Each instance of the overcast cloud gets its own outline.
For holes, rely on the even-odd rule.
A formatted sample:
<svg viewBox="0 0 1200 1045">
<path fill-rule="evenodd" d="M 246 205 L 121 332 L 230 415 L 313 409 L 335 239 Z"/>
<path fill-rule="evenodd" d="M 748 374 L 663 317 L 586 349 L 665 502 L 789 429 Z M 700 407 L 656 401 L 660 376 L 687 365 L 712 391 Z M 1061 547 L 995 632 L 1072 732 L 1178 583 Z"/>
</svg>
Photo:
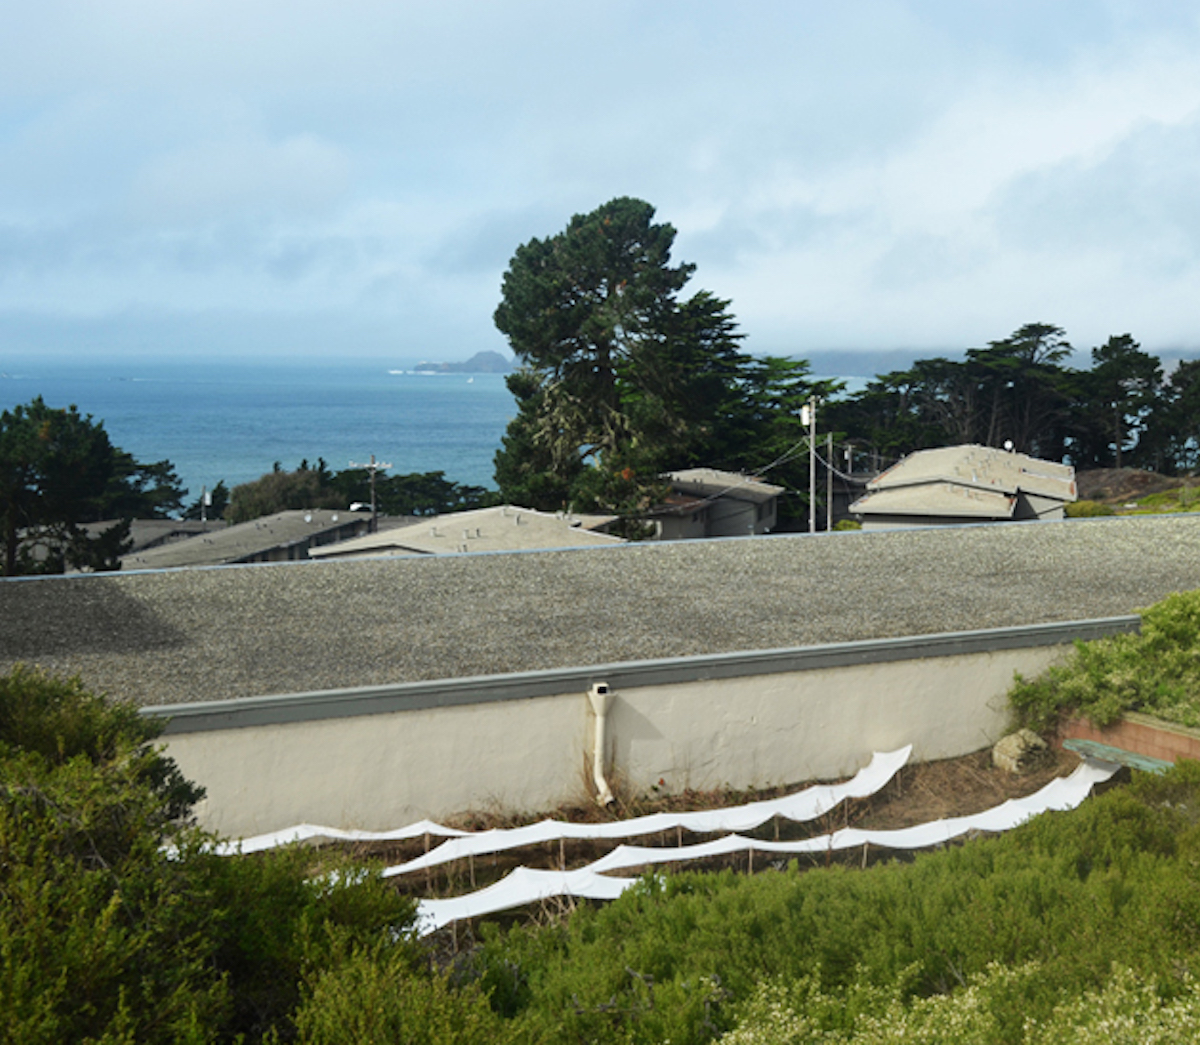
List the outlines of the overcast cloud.
<svg viewBox="0 0 1200 1045">
<path fill-rule="evenodd" d="M 803 355 L 830 349 L 953 351 L 1003 337 L 1027 321 L 1057 322 L 1081 350 L 1128 330 L 1153 352 L 1200 351 L 1200 6 L 1174 2 L 776 2 L 732 3 L 528 0 L 410 3 L 387 0 L 109 0 L 92 3 L 7 3 L 0 43 L 0 355 L 45 351 L 176 355 L 339 353 L 384 359 L 457 358 L 505 344 L 490 320 L 513 248 L 620 194 L 644 197 L 678 230 L 675 258 L 698 264 L 694 285 L 731 299 L 751 351 Z"/>
</svg>

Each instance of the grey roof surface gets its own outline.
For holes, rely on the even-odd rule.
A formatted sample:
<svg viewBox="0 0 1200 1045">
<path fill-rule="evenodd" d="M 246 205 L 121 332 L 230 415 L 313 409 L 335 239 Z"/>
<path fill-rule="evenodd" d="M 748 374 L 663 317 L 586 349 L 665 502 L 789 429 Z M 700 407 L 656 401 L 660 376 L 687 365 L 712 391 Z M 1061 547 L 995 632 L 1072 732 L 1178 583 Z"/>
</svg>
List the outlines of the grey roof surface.
<svg viewBox="0 0 1200 1045">
<path fill-rule="evenodd" d="M 595 532 L 585 528 L 580 517 L 557 515 L 509 505 L 503 505 L 423 518 L 416 524 L 395 530 L 366 535 L 310 550 L 311 558 L 336 558 L 370 555 L 402 555 L 508 551 L 603 546 L 621 542 L 622 538 Z"/>
<path fill-rule="evenodd" d="M 146 704 L 167 704 L 533 670 L 1111 616 L 1143 608 L 1172 591 L 1200 587 L 1200 516 L 1175 514 L 890 531 L 637 544 L 564 551 L 320 562 L 0 581 L 0 671 L 19 660 L 77 674 L 97 689 Z"/>
<path fill-rule="evenodd" d="M 123 569 L 134 570 L 208 566 L 237 562 L 271 550 L 305 542 L 328 531 L 334 532 L 352 523 L 367 524 L 370 515 L 344 510 L 310 509 L 285 511 L 240 524 L 228 525 L 220 521 L 210 522 L 206 531 L 193 537 L 161 546 L 133 552 L 122 558 Z M 409 516 L 394 520 L 380 520 L 380 527 L 409 525 L 416 521 Z"/>
<path fill-rule="evenodd" d="M 204 524 L 198 520 L 181 520 L 169 519 L 132 519 L 130 525 L 130 537 L 132 541 L 132 551 L 139 551 L 169 540 L 185 540 L 205 531 Z M 97 535 L 121 520 L 107 520 L 102 522 L 85 524 L 83 528 L 91 535 Z M 208 523 L 210 529 L 224 524 Z"/>
<path fill-rule="evenodd" d="M 1023 454 L 973 444 L 915 451 L 869 482 L 868 489 L 877 490 L 937 482 L 949 482 L 971 488 L 1007 494 L 1022 492 L 1054 498 L 1063 501 L 1074 501 L 1076 497 L 1074 469 L 1070 466 L 1043 460 Z"/>
<path fill-rule="evenodd" d="M 709 468 L 693 468 L 663 473 L 662 477 L 669 480 L 673 488 L 682 494 L 708 498 L 724 496 L 737 500 L 747 500 L 756 503 L 763 503 L 784 493 L 783 487 L 770 484 L 756 477 Z"/>
<path fill-rule="evenodd" d="M 873 490 L 857 500 L 849 507 L 852 512 L 868 515 L 893 515 L 938 516 L 989 519 L 1011 519 L 1016 505 L 1016 497 L 1000 492 L 975 488 L 948 482 L 933 482 L 920 485 L 910 485 Z"/>
</svg>

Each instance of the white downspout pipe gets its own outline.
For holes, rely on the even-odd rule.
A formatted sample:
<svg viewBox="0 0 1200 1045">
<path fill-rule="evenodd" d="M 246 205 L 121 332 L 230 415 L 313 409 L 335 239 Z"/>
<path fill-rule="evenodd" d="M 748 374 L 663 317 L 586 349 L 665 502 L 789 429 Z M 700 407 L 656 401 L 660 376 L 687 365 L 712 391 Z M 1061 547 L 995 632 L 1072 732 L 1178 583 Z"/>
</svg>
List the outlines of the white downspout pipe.
<svg viewBox="0 0 1200 1045">
<path fill-rule="evenodd" d="M 596 801 L 603 806 L 611 805 L 615 799 L 604 776 L 604 755 L 607 738 L 606 724 L 608 711 L 611 705 L 612 694 L 606 682 L 593 683 L 588 692 L 588 698 L 595 716 L 593 760 L 593 779 L 597 790 Z"/>
</svg>

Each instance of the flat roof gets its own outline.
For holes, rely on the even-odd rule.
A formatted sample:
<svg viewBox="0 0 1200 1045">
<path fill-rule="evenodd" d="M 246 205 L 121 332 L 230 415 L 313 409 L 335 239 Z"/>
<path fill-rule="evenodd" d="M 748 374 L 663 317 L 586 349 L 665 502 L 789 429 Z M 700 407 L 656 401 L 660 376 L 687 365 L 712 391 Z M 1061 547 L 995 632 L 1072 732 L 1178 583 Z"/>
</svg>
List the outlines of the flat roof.
<svg viewBox="0 0 1200 1045">
<path fill-rule="evenodd" d="M 186 570 L 0 580 L 0 671 L 22 661 L 82 677 L 89 686 L 145 704 L 168 704 L 476 676 L 714 653 L 769 649 L 1122 615 L 1200 583 L 1200 516 L 1172 515 L 989 524 L 975 526 L 625 544 L 567 551 L 285 563 Z"/>
</svg>

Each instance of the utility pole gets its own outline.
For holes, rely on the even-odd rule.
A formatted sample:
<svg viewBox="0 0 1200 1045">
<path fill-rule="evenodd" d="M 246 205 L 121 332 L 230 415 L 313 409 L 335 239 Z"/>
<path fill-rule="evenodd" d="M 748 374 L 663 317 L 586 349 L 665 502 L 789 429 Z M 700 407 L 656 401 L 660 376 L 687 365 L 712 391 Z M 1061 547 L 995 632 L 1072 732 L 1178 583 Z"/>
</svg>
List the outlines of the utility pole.
<svg viewBox="0 0 1200 1045">
<path fill-rule="evenodd" d="M 371 500 L 371 516 L 370 533 L 377 532 L 378 519 L 376 495 L 376 476 L 377 472 L 386 470 L 392 467 L 391 463 L 377 462 L 372 452 L 369 463 L 363 463 L 349 462 L 350 467 L 366 469 L 369 473 Z"/>
<path fill-rule="evenodd" d="M 827 444 L 826 467 L 827 479 L 826 490 L 827 496 L 826 525 L 826 532 L 832 531 L 833 523 L 833 445 L 832 430 L 827 435 Z"/>
<path fill-rule="evenodd" d="M 816 412 L 820 399 L 811 396 L 809 402 L 801 407 L 801 423 L 809 427 L 809 533 L 813 535 L 816 531 Z"/>
</svg>

